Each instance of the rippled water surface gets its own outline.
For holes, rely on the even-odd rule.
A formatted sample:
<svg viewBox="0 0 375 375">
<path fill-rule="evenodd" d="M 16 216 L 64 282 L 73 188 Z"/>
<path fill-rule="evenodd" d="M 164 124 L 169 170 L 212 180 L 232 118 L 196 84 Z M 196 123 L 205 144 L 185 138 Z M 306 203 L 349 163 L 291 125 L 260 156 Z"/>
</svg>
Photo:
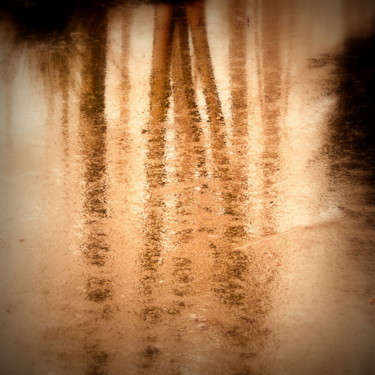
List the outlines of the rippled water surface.
<svg viewBox="0 0 375 375">
<path fill-rule="evenodd" d="M 0 278 L 1 374 L 167 374 L 181 375 L 312 374 L 374 374 L 375 318 L 375 216 L 373 131 L 374 119 L 374 7 L 371 1 L 247 0 L 226 1 L 208 0 L 176 5 L 139 1 L 88 12 L 76 12 L 65 27 L 40 34 L 3 15 L 0 24 L 0 122 L 1 220 L 0 237 L 1 274 Z"/>
</svg>

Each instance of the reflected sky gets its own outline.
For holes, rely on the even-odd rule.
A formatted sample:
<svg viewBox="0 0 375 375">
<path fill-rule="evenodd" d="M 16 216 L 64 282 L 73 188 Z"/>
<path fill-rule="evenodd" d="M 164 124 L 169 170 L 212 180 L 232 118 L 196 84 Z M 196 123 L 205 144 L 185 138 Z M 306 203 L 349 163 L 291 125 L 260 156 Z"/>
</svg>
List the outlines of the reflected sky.
<svg viewBox="0 0 375 375">
<path fill-rule="evenodd" d="M 131 2 L 81 14 L 78 10 L 66 26 L 44 34 L 34 31 L 27 36 L 6 16 L 0 22 L 1 104 L 1 227 L 2 289 L 1 318 L 5 351 L 0 361 L 6 373 L 29 374 L 262 374 L 371 373 L 375 368 L 370 349 L 374 343 L 373 300 L 375 295 L 373 242 L 374 234 L 370 104 L 363 104 L 360 116 L 356 105 L 373 101 L 366 82 L 373 80 L 373 69 L 364 57 L 370 45 L 375 12 L 370 1 L 247 0 L 225 1 L 208 0 L 183 3 Z"/>
</svg>

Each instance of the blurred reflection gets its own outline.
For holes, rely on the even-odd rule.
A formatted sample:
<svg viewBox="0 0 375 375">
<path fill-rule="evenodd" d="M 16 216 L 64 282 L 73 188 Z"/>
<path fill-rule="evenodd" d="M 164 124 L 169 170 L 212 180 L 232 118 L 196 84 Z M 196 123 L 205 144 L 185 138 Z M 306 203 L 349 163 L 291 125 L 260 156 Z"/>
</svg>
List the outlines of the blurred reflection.
<svg viewBox="0 0 375 375">
<path fill-rule="evenodd" d="M 341 79 L 338 89 L 340 95 L 338 100 L 336 112 L 332 119 L 332 138 L 329 147 L 333 157 L 332 164 L 332 171 L 337 174 L 341 174 L 344 170 L 349 173 L 352 181 L 358 180 L 366 181 L 370 187 L 374 185 L 374 160 L 375 154 L 374 149 L 375 133 L 371 122 L 375 115 L 374 106 L 375 95 L 373 87 L 375 76 L 373 69 L 374 63 L 374 32 L 368 35 L 354 37 L 347 40 L 344 52 L 338 56 L 336 63 L 338 67 L 338 73 Z M 352 80 L 355 74 L 356 79 Z"/>
<path fill-rule="evenodd" d="M 144 226 L 145 236 L 144 250 L 140 255 L 142 268 L 141 293 L 146 296 L 140 314 L 143 321 L 149 326 L 161 322 L 163 312 L 154 295 L 160 276 L 159 268 L 161 264 L 162 240 L 164 230 L 163 226 L 165 205 L 162 193 L 157 189 L 166 184 L 165 155 L 166 132 L 165 125 L 166 116 L 169 105 L 170 85 L 169 75 L 171 56 L 172 32 L 172 7 L 167 5 L 156 5 L 155 12 L 154 38 L 151 74 L 150 105 L 150 119 L 147 134 L 147 159 L 146 170 L 148 198 L 145 210 L 146 217 Z M 149 368 L 158 357 L 159 351 L 156 347 L 150 345 L 157 339 L 149 333 L 146 338 L 147 342 L 145 350 L 140 354 L 140 367 Z"/>
<path fill-rule="evenodd" d="M 229 47 L 230 63 L 231 97 L 231 108 L 233 125 L 234 141 L 239 145 L 248 135 L 248 112 L 247 103 L 248 99 L 247 94 L 247 63 L 246 59 L 247 49 L 247 40 L 246 35 L 250 20 L 249 16 L 247 16 L 247 5 L 245 0 L 236 0 L 228 4 L 228 15 L 230 27 L 229 31 L 230 37 Z"/>
<path fill-rule="evenodd" d="M 107 217 L 106 190 L 107 183 L 106 178 L 106 126 L 104 110 L 105 93 L 106 45 L 106 29 L 105 18 L 91 20 L 88 30 L 90 36 L 86 47 L 84 64 L 82 74 L 81 111 L 81 133 L 83 158 L 85 165 L 84 179 L 85 183 L 85 194 L 84 209 L 86 216 L 86 223 L 90 229 L 89 241 L 85 253 L 91 264 L 99 266 L 105 265 L 105 260 L 108 247 L 105 243 L 106 236 L 101 227 L 102 220 Z"/>
<path fill-rule="evenodd" d="M 369 228 L 363 226 L 359 206 L 373 202 L 371 192 L 373 180 L 371 142 L 373 62 L 368 53 L 373 37 L 361 37 L 359 17 L 364 11 L 349 1 L 326 2 L 292 1 L 206 1 L 181 2 L 143 1 L 76 15 L 70 26 L 64 23 L 51 38 L 37 35 L 23 44 L 24 60 L 32 73 L 12 73 L 12 59 L 6 60 L 5 94 L 0 98 L 10 110 L 3 115 L 12 147 L 2 151 L 24 175 L 6 181 L 27 196 L 29 187 L 45 192 L 37 202 L 47 201 L 45 210 L 56 222 L 56 237 L 47 244 L 65 249 L 55 253 L 43 248 L 44 230 L 37 230 L 42 215 L 36 209 L 29 216 L 13 202 L 14 210 L 28 219 L 21 223 L 36 237 L 30 246 L 33 257 L 47 258 L 44 268 L 33 265 L 25 273 L 35 285 L 33 270 L 59 269 L 62 274 L 48 274 L 60 290 L 52 297 L 45 290 L 39 299 L 53 305 L 56 321 L 38 324 L 43 351 L 48 345 L 48 333 L 59 344 L 43 352 L 45 357 L 54 357 L 58 373 L 115 374 L 274 374 L 294 363 L 287 355 L 303 343 L 289 327 L 303 327 L 310 337 L 327 337 L 336 332 L 319 328 L 320 314 L 338 312 L 330 304 L 338 303 L 344 317 L 346 309 L 367 317 L 367 304 L 351 300 L 351 305 L 339 305 L 347 296 L 344 282 L 353 274 L 359 279 L 371 268 L 372 257 L 363 251 L 369 247 Z M 43 91 L 35 118 L 16 112 L 17 79 L 34 80 L 27 92 Z M 362 251 L 363 271 L 352 270 L 346 257 L 354 248 Z M 20 151 L 35 148 L 33 176 L 25 172 L 27 156 Z M 23 237 L 15 240 L 12 257 L 22 253 Z M 346 187 L 337 187 L 338 176 L 332 170 L 349 177 Z M 306 352 L 314 352 L 323 340 L 306 343 Z M 333 56 L 344 46 L 344 52 L 335 61 L 339 71 L 333 75 Z M 349 240 L 342 234 L 355 223 L 357 230 Z M 52 373 L 52 364 L 36 367 L 38 373 Z M 48 151 L 58 144 L 52 160 L 43 160 Z M 24 290 L 18 291 L 15 307 L 22 305 Z M 332 274 L 326 279 L 320 276 L 328 264 Z M 344 38 L 349 32 L 357 36 L 343 45 Z M 63 217 L 50 214 L 57 205 Z M 373 223 L 370 213 L 366 213 L 366 225 Z M 369 26 L 372 16 L 362 14 Z M 28 125 L 15 132 L 20 123 Z M 336 223 L 345 219 L 346 227 Z"/>
<path fill-rule="evenodd" d="M 141 354 L 141 368 L 154 367 L 161 350 L 156 344 L 159 340 L 155 334 L 156 328 L 164 323 L 165 313 L 178 317 L 188 301 L 195 293 L 189 286 L 194 279 L 193 266 L 194 262 L 194 235 L 202 230 L 220 234 L 217 241 L 210 241 L 207 257 L 213 257 L 211 282 L 213 291 L 229 310 L 217 328 L 224 340 L 241 347 L 241 355 L 247 360 L 253 357 L 260 344 L 260 337 L 264 342 L 266 329 L 262 326 L 266 311 L 269 307 L 267 285 L 260 286 L 256 268 L 265 261 L 256 256 L 257 266 L 251 267 L 247 253 L 233 247 L 246 240 L 248 226 L 243 209 L 246 202 L 247 177 L 246 172 L 246 160 L 236 159 L 230 166 L 228 154 L 243 156 L 247 152 L 246 77 L 246 56 L 244 28 L 248 23 L 239 16 L 245 5 L 237 2 L 230 6 L 231 24 L 237 37 L 231 40 L 231 50 L 236 51 L 231 68 L 231 74 L 234 132 L 234 147 L 231 151 L 225 136 L 225 126 L 214 77 L 205 26 L 205 19 L 202 3 L 194 3 L 185 7 L 160 5 L 156 7 L 155 19 L 150 111 L 150 122 L 147 134 L 148 146 L 147 178 L 149 199 L 146 204 L 145 249 L 141 256 L 142 272 L 142 292 L 146 297 L 141 313 L 142 319 L 147 323 L 148 331 L 146 348 Z M 177 165 L 177 177 L 180 182 L 188 182 L 206 175 L 201 168 L 207 163 L 201 156 L 200 116 L 195 97 L 190 60 L 190 53 L 195 55 L 204 92 L 209 120 L 214 176 L 217 181 L 202 185 L 196 189 L 186 188 L 176 195 L 175 214 L 170 213 L 162 187 L 174 183 L 166 178 L 166 169 L 169 162 L 166 158 L 167 139 L 165 126 L 168 107 L 172 94 L 178 158 L 174 161 Z M 189 221 L 190 217 L 199 217 L 200 208 L 194 201 L 210 201 L 215 195 L 218 190 L 220 195 L 205 207 L 212 221 L 221 221 L 221 229 L 216 222 L 212 228 L 198 227 Z M 161 293 L 164 274 L 170 267 L 175 286 L 171 289 L 177 298 L 170 307 L 165 306 L 156 293 Z M 177 241 L 173 241 L 174 255 L 164 267 L 165 240 L 168 232 L 175 233 Z M 189 51 L 188 28 L 190 28 L 194 50 Z M 272 265 L 270 271 L 265 271 L 267 281 L 271 279 Z M 238 370 L 247 371 L 247 365 Z"/>
<path fill-rule="evenodd" d="M 188 20 L 194 48 L 194 52 L 204 92 L 206 104 L 206 110 L 209 118 L 210 130 L 210 134 L 212 145 L 212 152 L 215 163 L 218 169 L 219 174 L 226 172 L 228 161 L 228 156 L 222 146 L 225 144 L 225 127 L 223 115 L 215 81 L 208 42 L 207 35 L 204 11 L 204 2 L 198 1 L 193 3 L 189 3 L 186 7 L 187 16 Z"/>
<path fill-rule="evenodd" d="M 84 166 L 83 177 L 84 186 L 83 217 L 85 225 L 84 229 L 85 236 L 82 251 L 90 265 L 86 287 L 86 296 L 89 301 L 99 303 L 100 307 L 96 308 L 96 314 L 107 320 L 111 311 L 110 301 L 113 295 L 113 283 L 108 268 L 108 259 L 111 253 L 106 226 L 106 220 L 108 216 L 107 191 L 108 187 L 107 174 L 107 126 L 105 118 L 105 94 L 107 35 L 107 22 L 106 13 L 94 13 L 88 20 L 85 32 L 85 39 L 80 104 L 80 132 L 82 160 Z M 88 354 L 91 358 L 91 362 L 88 367 L 87 374 L 105 374 L 109 358 L 108 354 L 101 349 L 101 337 L 91 338 L 87 348 Z"/>
<path fill-rule="evenodd" d="M 64 143 L 63 147 L 64 155 L 65 160 L 67 161 L 69 157 L 69 93 L 70 89 L 69 84 L 70 82 L 69 77 L 68 64 L 63 64 L 63 68 L 60 72 L 60 88 L 62 97 L 61 102 L 62 100 L 62 115 L 61 122 L 62 134 L 62 138 Z"/>
<path fill-rule="evenodd" d="M 129 60 L 130 28 L 132 17 L 131 9 L 127 7 L 123 7 L 121 13 L 121 58 L 120 63 L 121 71 L 120 94 L 121 92 L 120 103 L 120 124 L 124 127 L 128 120 L 129 116 L 129 107 L 128 102 L 129 98 L 130 84 Z M 124 132 L 128 129 L 120 129 Z"/>
<path fill-rule="evenodd" d="M 277 178 L 276 174 L 280 167 L 279 162 L 280 127 L 279 126 L 281 91 L 281 70 L 279 46 L 279 41 L 280 31 L 278 25 L 278 13 L 279 9 L 277 1 L 266 1 L 261 4 L 260 8 L 260 43 L 259 47 L 260 59 L 260 72 L 259 77 L 260 81 L 262 120 L 264 139 L 263 159 L 262 168 L 264 176 L 264 194 L 263 201 L 264 211 L 263 218 L 264 234 L 274 234 L 277 229 L 273 212 L 273 206 L 277 205 L 278 193 L 275 189 Z"/>
<path fill-rule="evenodd" d="M 174 109 L 177 134 L 176 138 L 177 144 L 177 149 L 180 167 L 177 172 L 177 177 L 179 181 L 188 181 L 194 177 L 197 167 L 200 175 L 205 175 L 206 172 L 204 168 L 206 162 L 205 153 L 200 125 L 201 118 L 198 108 L 193 78 L 190 46 L 189 45 L 189 31 L 185 7 L 176 7 L 174 10 L 174 38 L 172 52 L 172 70 L 171 74 L 173 85 Z"/>
<path fill-rule="evenodd" d="M 4 105 L 4 111 L 3 113 L 5 125 L 5 129 L 3 129 L 4 134 L 2 138 L 3 138 L 3 147 L 10 153 L 12 149 L 12 139 L 11 135 L 13 126 L 13 92 L 12 81 L 14 80 L 15 72 L 15 65 L 13 61 L 15 59 L 12 52 L 2 61 L 5 68 L 4 70 L 3 77 L 4 84 L 3 91 L 5 92 Z M 7 165 L 7 170 L 11 169 L 11 165 Z"/>
</svg>

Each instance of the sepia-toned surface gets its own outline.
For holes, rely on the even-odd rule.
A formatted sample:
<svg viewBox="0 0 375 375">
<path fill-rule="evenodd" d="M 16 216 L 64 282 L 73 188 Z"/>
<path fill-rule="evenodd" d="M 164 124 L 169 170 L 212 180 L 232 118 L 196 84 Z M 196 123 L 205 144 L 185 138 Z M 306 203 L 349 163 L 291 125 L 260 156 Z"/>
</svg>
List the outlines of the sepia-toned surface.
<svg viewBox="0 0 375 375">
<path fill-rule="evenodd" d="M 16 26 L 6 17 L 1 18 L 0 165 L 1 178 L 0 253 L 0 365 L 2 374 L 172 374 L 179 375 L 312 374 L 375 374 L 375 269 L 373 119 L 373 59 L 368 51 L 374 46 L 373 28 L 375 8 L 371 1 L 246 0 L 226 1 L 209 0 L 178 5 L 138 1 L 74 17 L 66 30 L 41 37 L 35 34 L 20 35 Z"/>
</svg>

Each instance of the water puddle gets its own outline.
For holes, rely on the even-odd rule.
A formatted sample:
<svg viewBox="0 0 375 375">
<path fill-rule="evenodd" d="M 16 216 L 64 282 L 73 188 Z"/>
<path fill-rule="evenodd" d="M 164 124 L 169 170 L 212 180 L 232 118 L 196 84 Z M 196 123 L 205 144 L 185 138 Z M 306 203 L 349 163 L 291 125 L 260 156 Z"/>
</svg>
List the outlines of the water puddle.
<svg viewBox="0 0 375 375">
<path fill-rule="evenodd" d="M 208 1 L 174 2 L 141 1 L 64 10 L 64 23 L 29 24 L 14 8 L 1 11 L 0 33 L 1 89 L 0 93 L 1 247 L 1 369 L 6 374 L 236 374 L 371 374 L 375 369 L 371 349 L 374 345 L 374 207 L 372 135 L 374 66 L 368 51 L 372 49 L 375 8 L 370 1 Z"/>
</svg>

